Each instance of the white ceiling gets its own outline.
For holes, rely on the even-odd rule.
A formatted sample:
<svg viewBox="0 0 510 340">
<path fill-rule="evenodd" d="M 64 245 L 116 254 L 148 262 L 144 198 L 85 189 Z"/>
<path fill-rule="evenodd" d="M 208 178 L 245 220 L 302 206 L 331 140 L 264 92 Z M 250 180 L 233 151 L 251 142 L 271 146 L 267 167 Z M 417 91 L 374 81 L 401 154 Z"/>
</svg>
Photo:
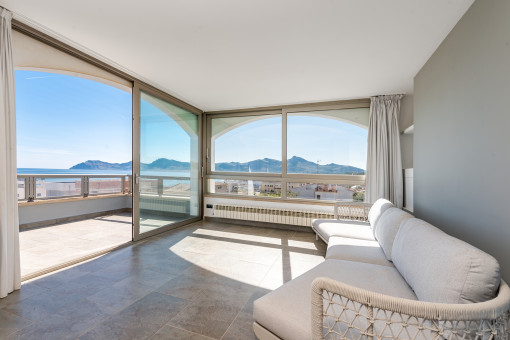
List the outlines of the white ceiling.
<svg viewBox="0 0 510 340">
<path fill-rule="evenodd" d="M 0 0 L 2 6 L 120 65 L 154 85 L 206 111 L 239 108 L 359 98 L 380 94 L 411 93 L 413 77 L 419 70 L 466 11 L 474 0 L 232 0 L 146 0 L 142 2 L 133 0 L 45 0 Z"/>
</svg>

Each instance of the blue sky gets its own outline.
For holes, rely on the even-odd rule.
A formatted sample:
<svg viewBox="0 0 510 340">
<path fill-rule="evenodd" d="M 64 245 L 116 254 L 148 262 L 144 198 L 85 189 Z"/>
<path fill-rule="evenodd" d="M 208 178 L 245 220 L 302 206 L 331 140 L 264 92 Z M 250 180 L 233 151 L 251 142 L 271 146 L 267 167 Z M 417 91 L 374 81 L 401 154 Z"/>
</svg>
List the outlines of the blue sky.
<svg viewBox="0 0 510 340">
<path fill-rule="evenodd" d="M 332 163 L 355 166 L 364 169 L 366 168 L 367 130 L 358 126 L 340 121 L 321 117 L 299 116 L 293 116 L 289 115 L 287 123 L 287 148 L 288 158 L 298 156 L 313 162 L 320 160 L 319 164 L 327 164 Z M 216 139 L 215 162 L 227 162 L 231 161 L 242 162 L 264 158 L 281 159 L 281 117 L 273 117 L 253 122 L 237 128 L 220 136 Z"/>
<path fill-rule="evenodd" d="M 91 80 L 53 73 L 17 70 L 16 76 L 18 168 L 45 168 L 66 169 L 85 160 L 100 160 L 113 163 L 131 161 L 132 105 L 131 93 Z M 322 164 L 334 163 L 366 168 L 366 152 L 367 130 L 344 122 L 324 118 L 288 115 L 288 157 L 297 156 Z M 259 120 L 232 130 L 216 139 L 215 162 L 244 162 L 261 158 L 281 159 L 281 116 Z M 142 99 L 141 150 L 141 162 L 149 163 L 161 157 L 190 162 L 190 137 L 172 118 L 148 102 Z M 186 113 L 170 105 L 165 110 L 172 110 L 183 119 L 189 119 Z"/>
<path fill-rule="evenodd" d="M 89 159 L 113 162 L 126 162 L 131 160 L 131 129 L 132 111 L 131 94 L 117 88 L 87 79 L 58 74 L 17 70 L 15 74 L 16 90 L 18 168 L 51 168 L 64 169 Z"/>
<path fill-rule="evenodd" d="M 164 158 L 176 160 L 183 162 L 190 162 L 190 136 L 171 118 L 164 112 L 150 103 L 142 99 L 141 104 L 141 141 L 140 146 L 141 154 L 140 159 L 142 163 L 150 163 L 159 158 Z"/>
</svg>

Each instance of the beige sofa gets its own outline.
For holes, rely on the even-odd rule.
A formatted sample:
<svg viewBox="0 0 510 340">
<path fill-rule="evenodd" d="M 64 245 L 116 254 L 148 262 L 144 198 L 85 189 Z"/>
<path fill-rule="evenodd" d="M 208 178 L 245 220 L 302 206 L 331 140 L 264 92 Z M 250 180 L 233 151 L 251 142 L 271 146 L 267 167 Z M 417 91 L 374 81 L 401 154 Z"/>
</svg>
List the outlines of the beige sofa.
<svg viewBox="0 0 510 340">
<path fill-rule="evenodd" d="M 334 220 L 314 220 L 312 228 L 328 245 L 325 261 L 311 270 L 254 302 L 254 331 L 259 339 L 481 339 L 507 339 L 509 335 L 510 288 L 501 280 L 499 264 L 493 257 L 470 245 L 446 234 L 430 224 L 394 207 L 388 200 L 378 200 L 369 210 L 367 216 L 356 221 Z M 346 209 L 337 204 L 335 214 L 339 208 Z"/>
</svg>

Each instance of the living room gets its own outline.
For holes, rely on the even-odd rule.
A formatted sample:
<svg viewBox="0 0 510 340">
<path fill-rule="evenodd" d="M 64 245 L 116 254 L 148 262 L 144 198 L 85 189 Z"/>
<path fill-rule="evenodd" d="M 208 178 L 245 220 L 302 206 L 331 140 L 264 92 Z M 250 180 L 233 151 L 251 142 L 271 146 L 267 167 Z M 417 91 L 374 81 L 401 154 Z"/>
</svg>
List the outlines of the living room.
<svg viewBox="0 0 510 340">
<path fill-rule="evenodd" d="M 510 280 L 510 228 L 507 216 L 510 162 L 506 146 L 510 119 L 505 106 L 510 87 L 510 5 L 502 0 L 366 3 L 344 2 L 290 3 L 187 3 L 150 4 L 140 12 L 140 5 L 89 3 L 44 4 L 29 0 L 1 0 L 4 37 L 1 48 L 4 73 L 26 70 L 71 74 L 129 88 L 133 97 L 132 183 L 126 178 L 123 208 L 132 214 L 132 239 L 121 247 L 96 253 L 21 281 L 18 237 L 25 212 L 59 204 L 51 217 L 25 223 L 57 221 L 61 229 L 71 213 L 90 217 L 98 211 L 68 209 L 64 204 L 93 204 L 112 197 L 67 197 L 66 201 L 22 202 L 16 199 L 16 115 L 12 85 L 4 78 L 1 90 L 5 104 L 2 109 L 0 205 L 1 262 L 0 337 L 16 339 L 105 338 L 270 338 L 319 338 L 310 319 L 306 332 L 291 333 L 277 325 L 265 322 L 255 301 L 278 291 L 315 268 L 327 266 L 333 245 L 317 220 L 332 224 L 332 230 L 351 230 L 339 221 L 376 231 L 373 204 L 383 197 L 413 220 L 420 220 L 460 241 L 488 255 L 482 271 L 499 279 L 481 284 L 504 302 L 478 313 L 478 319 L 507 306 L 504 281 Z M 346 263 L 347 249 L 355 249 L 364 259 L 377 248 L 380 273 L 378 280 L 397 270 L 421 303 L 441 301 L 419 297 L 422 289 L 402 262 L 387 259 L 383 240 L 369 235 L 354 244 L 339 244 Z M 148 137 L 160 135 L 158 115 L 165 117 L 185 140 L 180 148 L 186 156 L 158 154 Z M 410 335 L 378 333 L 378 323 L 366 323 L 341 336 L 342 326 L 321 335 L 326 338 L 359 338 L 367 337 L 414 338 Z M 181 161 L 170 166 L 186 174 L 156 174 L 155 160 Z M 347 293 L 389 307 L 393 302 L 322 282 L 330 289 L 345 289 Z M 441 331 L 444 338 L 475 338 L 470 327 Z M 500 329 L 483 328 L 497 338 L 508 336 L 508 308 Z M 461 310 L 436 310 L 441 315 L 464 321 Z M 420 254 L 418 244 L 412 256 L 438 260 L 433 252 Z M 429 284 L 449 282 L 454 286 L 462 280 L 444 276 Z M 389 112 L 387 120 L 371 121 L 379 112 Z M 463 306 L 491 302 L 486 297 L 473 303 L 459 303 Z M 394 241 L 402 246 L 403 230 Z M 390 290 L 399 284 L 381 283 Z M 410 312 L 402 304 L 396 312 Z M 433 317 L 426 313 L 419 316 L 429 321 Z M 437 329 L 427 329 L 432 339 Z M 488 175 L 499 184 L 488 183 Z M 457 262 L 447 260 L 444 268 Z M 408 304 L 418 309 L 427 306 Z"/>
</svg>

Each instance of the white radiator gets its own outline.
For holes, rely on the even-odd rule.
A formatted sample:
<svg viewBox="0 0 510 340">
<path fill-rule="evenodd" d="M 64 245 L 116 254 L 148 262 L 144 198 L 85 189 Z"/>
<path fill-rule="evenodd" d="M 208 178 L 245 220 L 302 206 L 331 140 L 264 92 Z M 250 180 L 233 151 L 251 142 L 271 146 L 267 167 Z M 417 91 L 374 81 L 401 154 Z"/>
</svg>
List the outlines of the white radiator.
<svg viewBox="0 0 510 340">
<path fill-rule="evenodd" d="M 255 221 L 273 223 L 294 225 L 307 226 L 311 226 L 312 219 L 334 219 L 334 214 L 329 212 L 307 211 L 303 210 L 285 209 L 265 208 L 249 206 L 244 206 L 224 204 L 216 204 L 214 208 L 214 217 L 242 220 Z M 336 207 L 339 219 L 353 219 L 366 221 L 368 211 L 363 203 L 354 204 L 350 202 L 348 203 L 334 206 Z"/>
<path fill-rule="evenodd" d="M 310 226 L 313 219 L 321 218 L 326 219 L 331 219 L 334 217 L 333 213 L 307 211 L 301 210 L 277 209 L 243 206 L 216 204 L 214 211 L 214 216 L 224 218 L 243 220 L 255 221 L 271 223 L 297 225 L 306 226 Z"/>
</svg>

